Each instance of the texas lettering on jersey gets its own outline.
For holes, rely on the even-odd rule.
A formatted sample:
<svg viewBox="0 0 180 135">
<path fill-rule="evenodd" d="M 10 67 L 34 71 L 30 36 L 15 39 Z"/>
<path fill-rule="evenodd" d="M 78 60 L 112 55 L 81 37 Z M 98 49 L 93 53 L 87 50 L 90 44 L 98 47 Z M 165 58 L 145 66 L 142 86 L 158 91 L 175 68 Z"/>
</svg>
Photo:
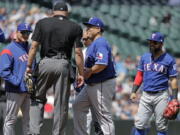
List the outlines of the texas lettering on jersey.
<svg viewBox="0 0 180 135">
<path fill-rule="evenodd" d="M 157 63 L 146 63 L 148 64 L 144 64 L 144 71 L 153 71 L 160 72 L 164 74 L 167 74 L 167 69 L 168 71 L 167 67 L 164 66 L 164 65 Z"/>
<path fill-rule="evenodd" d="M 28 61 L 28 54 L 25 54 L 21 56 L 18 58 L 23 62 Z"/>
</svg>

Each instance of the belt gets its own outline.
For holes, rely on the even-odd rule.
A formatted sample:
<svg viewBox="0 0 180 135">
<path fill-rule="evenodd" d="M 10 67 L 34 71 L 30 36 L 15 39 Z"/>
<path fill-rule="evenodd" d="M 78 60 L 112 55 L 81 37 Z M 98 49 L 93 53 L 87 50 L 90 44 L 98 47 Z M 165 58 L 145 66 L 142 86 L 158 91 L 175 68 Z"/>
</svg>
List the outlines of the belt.
<svg viewBox="0 0 180 135">
<path fill-rule="evenodd" d="M 53 56 L 48 56 L 48 58 L 59 59 L 68 59 L 69 61 L 69 59 L 65 53 L 58 53 L 57 55 Z"/>
<path fill-rule="evenodd" d="M 166 91 L 164 90 L 161 90 L 157 91 L 145 91 L 146 93 L 151 94 L 155 94 L 160 93 Z"/>
<path fill-rule="evenodd" d="M 107 79 L 96 83 L 86 83 L 91 86 L 92 86 L 99 83 L 103 83 L 104 82 L 115 78 L 116 77 L 111 77 Z"/>
</svg>

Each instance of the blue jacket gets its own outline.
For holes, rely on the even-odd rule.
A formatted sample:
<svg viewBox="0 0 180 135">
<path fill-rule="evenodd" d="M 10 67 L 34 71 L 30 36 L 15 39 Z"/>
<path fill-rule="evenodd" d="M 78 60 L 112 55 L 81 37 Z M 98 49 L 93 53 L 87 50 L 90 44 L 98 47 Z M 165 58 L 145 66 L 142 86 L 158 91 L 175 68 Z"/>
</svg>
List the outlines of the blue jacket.
<svg viewBox="0 0 180 135">
<path fill-rule="evenodd" d="M 5 90 L 9 92 L 21 93 L 26 92 L 27 92 L 27 88 L 26 88 L 24 80 L 24 76 L 26 69 L 28 57 L 28 49 L 29 51 L 28 43 L 20 43 L 22 44 L 12 41 L 14 42 L 12 42 L 4 48 L 0 54 L 0 77 L 2 77 L 5 81 Z"/>
</svg>

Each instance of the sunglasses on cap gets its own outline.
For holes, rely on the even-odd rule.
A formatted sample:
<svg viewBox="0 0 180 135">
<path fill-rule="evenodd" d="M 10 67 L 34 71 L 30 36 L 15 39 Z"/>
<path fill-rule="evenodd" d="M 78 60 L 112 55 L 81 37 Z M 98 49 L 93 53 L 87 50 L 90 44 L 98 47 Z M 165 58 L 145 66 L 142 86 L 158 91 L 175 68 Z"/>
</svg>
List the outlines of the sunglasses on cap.
<svg viewBox="0 0 180 135">
<path fill-rule="evenodd" d="M 29 31 L 21 31 L 19 32 L 23 35 L 30 35 L 32 33 Z"/>
</svg>

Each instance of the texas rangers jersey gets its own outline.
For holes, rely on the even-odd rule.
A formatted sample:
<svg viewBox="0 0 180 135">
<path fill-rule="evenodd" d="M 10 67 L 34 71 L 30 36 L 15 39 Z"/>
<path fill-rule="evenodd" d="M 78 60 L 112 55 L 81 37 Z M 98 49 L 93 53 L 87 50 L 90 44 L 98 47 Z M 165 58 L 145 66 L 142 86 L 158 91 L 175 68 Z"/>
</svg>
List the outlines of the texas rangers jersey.
<svg viewBox="0 0 180 135">
<path fill-rule="evenodd" d="M 16 42 L 12 42 L 4 48 L 0 54 L 0 77 L 2 77 L 5 81 L 5 90 L 9 92 L 15 92 L 19 93 L 22 92 L 26 92 L 27 90 L 25 86 L 24 77 L 24 75 L 26 68 L 28 57 L 28 45 L 27 43 L 21 44 Z"/>
<path fill-rule="evenodd" d="M 98 73 L 92 75 L 89 79 L 85 80 L 87 84 L 88 83 L 96 83 L 104 81 L 111 78 L 115 77 L 115 72 L 114 65 L 112 57 L 111 50 L 110 46 L 107 40 L 103 37 L 99 37 L 99 38 L 92 42 L 93 43 L 89 46 L 88 47 L 86 51 L 85 63 L 85 67 L 90 68 L 95 65 L 98 64 L 106 65 L 107 67 L 102 71 Z"/>
<path fill-rule="evenodd" d="M 168 83 L 169 77 L 177 76 L 177 73 L 175 59 L 167 53 L 164 53 L 156 59 L 153 59 L 152 54 L 150 53 L 145 53 L 141 58 L 138 66 L 138 70 L 143 72 L 143 90 L 146 91 L 155 91 L 164 90 L 168 89 Z"/>
</svg>

